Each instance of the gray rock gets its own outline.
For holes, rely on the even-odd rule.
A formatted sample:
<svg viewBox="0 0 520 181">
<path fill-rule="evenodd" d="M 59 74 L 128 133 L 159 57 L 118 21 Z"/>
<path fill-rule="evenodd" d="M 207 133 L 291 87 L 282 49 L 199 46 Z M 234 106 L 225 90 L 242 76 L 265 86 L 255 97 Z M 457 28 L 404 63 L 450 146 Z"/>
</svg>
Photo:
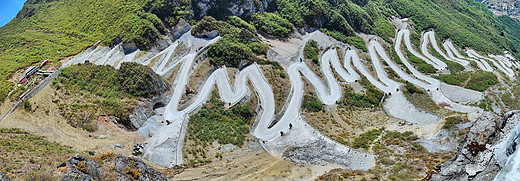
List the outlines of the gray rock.
<svg viewBox="0 0 520 181">
<path fill-rule="evenodd" d="M 0 181 L 11 181 L 11 179 L 6 176 L 1 170 L 0 172 Z"/>
<path fill-rule="evenodd" d="M 220 33 L 216 30 L 209 31 L 203 30 L 202 32 L 198 32 L 194 34 L 195 36 L 200 37 L 211 39 L 212 39 L 218 36 L 219 34 Z"/>
<path fill-rule="evenodd" d="M 80 161 L 84 161 L 85 159 L 85 158 L 82 154 L 76 153 L 72 158 Z"/>
<path fill-rule="evenodd" d="M 184 19 L 180 19 L 176 26 L 172 27 L 170 31 L 170 38 L 173 40 L 175 40 L 181 37 L 184 33 L 188 32 L 191 28 L 191 27 Z"/>
<path fill-rule="evenodd" d="M 116 147 L 120 148 L 124 148 L 125 146 L 121 144 L 115 144 Z"/>
<path fill-rule="evenodd" d="M 110 149 L 113 150 L 115 150 L 115 146 L 114 145 L 110 145 Z"/>
<path fill-rule="evenodd" d="M 134 110 L 129 116 L 130 122 L 135 129 L 138 129 L 142 127 L 146 122 L 149 118 L 156 114 L 155 109 L 159 108 L 162 106 L 166 105 L 169 101 L 171 97 L 171 91 L 167 91 L 169 90 L 169 86 L 165 83 L 164 84 L 165 88 L 166 92 L 165 90 L 160 96 L 150 97 L 152 98 L 146 98 L 140 99 L 138 104 L 134 109 Z"/>
<path fill-rule="evenodd" d="M 63 179 L 63 180 L 68 181 L 77 180 L 84 181 L 101 180 L 103 175 L 103 172 L 101 167 L 95 162 L 90 160 L 86 160 L 84 156 L 78 153 L 66 161 L 65 164 L 67 167 L 65 175 Z"/>
<path fill-rule="evenodd" d="M 165 177 L 159 172 L 153 169 L 148 167 L 142 160 L 138 158 L 133 158 L 120 156 L 115 159 L 115 168 L 119 174 L 119 180 L 135 180 L 146 181 L 150 180 L 159 181 L 168 181 L 171 180 Z"/>
<path fill-rule="evenodd" d="M 159 172 L 153 169 L 148 167 L 143 161 L 138 158 L 131 158 L 123 156 L 118 156 L 105 161 L 113 162 L 114 167 L 110 169 L 110 173 L 112 170 L 116 171 L 119 178 L 119 180 L 136 180 L 143 181 L 170 180 L 165 177 Z M 81 181 L 104 180 L 103 169 L 98 165 L 94 161 L 85 159 L 82 154 L 77 154 L 65 161 L 66 169 L 65 175 L 62 180 L 69 181 Z M 4 181 L 2 175 L 4 174 L 0 172 L 0 181 Z"/>
<path fill-rule="evenodd" d="M 101 135 L 100 134 L 99 139 L 104 139 L 108 137 L 105 135 Z"/>
<path fill-rule="evenodd" d="M 237 16 L 244 17 L 250 16 L 254 13 L 259 12 L 263 12 L 267 10 L 274 10 L 276 7 L 274 0 L 246 0 L 236 1 L 214 0 L 203 0 L 205 1 L 200 1 L 194 6 L 195 16 L 199 18 L 209 15 L 214 15 L 212 14 L 207 14 L 210 12 L 217 12 L 221 14 Z"/>
<path fill-rule="evenodd" d="M 496 160 L 503 160 L 503 154 L 494 150 L 504 150 L 508 145 L 498 145 L 508 138 L 513 129 L 520 121 L 520 111 L 512 111 L 500 116 L 498 116 L 490 112 L 483 113 L 473 124 L 467 133 L 464 141 L 459 144 L 457 153 L 451 160 L 441 165 L 428 176 L 425 180 L 478 180 L 476 181 L 492 180 L 500 169 L 500 161 Z"/>
</svg>

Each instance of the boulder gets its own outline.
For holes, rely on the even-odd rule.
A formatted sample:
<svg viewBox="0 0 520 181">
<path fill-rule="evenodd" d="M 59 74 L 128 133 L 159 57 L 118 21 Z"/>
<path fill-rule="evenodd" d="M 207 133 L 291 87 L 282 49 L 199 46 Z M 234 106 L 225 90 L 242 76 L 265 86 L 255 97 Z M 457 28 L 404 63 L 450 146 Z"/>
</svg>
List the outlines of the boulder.
<svg viewBox="0 0 520 181">
<path fill-rule="evenodd" d="M 11 181 L 10 178 L 8 178 L 1 170 L 0 172 L 0 181 Z"/>
</svg>

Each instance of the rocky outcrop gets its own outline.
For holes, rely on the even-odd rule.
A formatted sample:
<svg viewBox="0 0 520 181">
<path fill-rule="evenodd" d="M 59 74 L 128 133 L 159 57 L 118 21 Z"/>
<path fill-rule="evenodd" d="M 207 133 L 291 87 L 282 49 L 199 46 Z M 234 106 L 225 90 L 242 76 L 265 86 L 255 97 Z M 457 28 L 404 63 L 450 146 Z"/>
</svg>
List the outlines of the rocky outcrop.
<svg viewBox="0 0 520 181">
<path fill-rule="evenodd" d="M 276 9 L 276 4 L 274 0 L 239 0 L 235 1 L 223 0 L 198 0 L 196 1 L 192 1 L 194 11 L 197 18 L 201 18 L 205 16 L 212 16 L 217 18 L 222 17 L 229 15 L 237 16 L 242 17 L 247 17 L 257 12 L 262 12 Z"/>
<path fill-rule="evenodd" d="M 146 181 L 150 180 L 159 181 L 165 181 L 170 180 L 162 175 L 161 173 L 155 170 L 148 167 L 141 159 L 137 158 L 133 158 L 121 156 L 118 156 L 115 160 L 115 169 L 118 173 L 118 180 L 133 180 Z"/>
<path fill-rule="evenodd" d="M 498 116 L 490 112 L 483 113 L 474 123 L 467 133 L 464 141 L 460 143 L 458 151 L 453 159 L 441 165 L 428 176 L 425 180 L 493 180 L 494 176 L 505 166 L 505 160 L 516 151 L 516 146 L 514 141 L 506 142 L 511 136 L 520 121 L 520 111 L 512 111 L 500 116 Z"/>
<path fill-rule="evenodd" d="M 188 32 L 191 28 L 190 24 L 187 23 L 184 19 L 180 19 L 176 26 L 172 27 L 169 32 L 171 40 L 175 40 L 181 37 L 184 33 Z"/>
<path fill-rule="evenodd" d="M 58 168 L 63 167 L 65 167 L 66 171 L 65 170 L 65 175 L 62 180 L 67 181 L 84 181 L 101 180 L 103 175 L 103 172 L 100 166 L 95 162 L 91 160 L 87 160 L 84 156 L 78 153 L 73 156 L 74 157 L 69 158 L 66 162 L 59 165 Z"/>
<path fill-rule="evenodd" d="M 60 180 L 71 181 L 81 181 L 104 180 L 106 179 L 111 180 L 117 178 L 117 180 L 132 180 L 147 181 L 151 180 L 158 181 L 165 181 L 170 180 L 157 171 L 148 167 L 140 158 L 132 158 L 114 154 L 112 153 L 103 155 L 94 159 L 95 161 L 86 159 L 83 155 L 78 153 L 57 167 L 62 175 Z M 99 162 L 104 162 L 103 167 L 98 165 Z M 0 173 L 0 181 L 3 181 L 2 176 Z"/>
<path fill-rule="evenodd" d="M 7 177 L 1 170 L 0 173 L 0 181 L 12 181 L 8 178 L 10 177 Z"/>
<path fill-rule="evenodd" d="M 132 125 L 134 128 L 138 129 L 143 126 L 146 121 L 151 117 L 154 115 L 158 114 L 162 114 L 162 111 L 158 111 L 158 109 L 163 108 L 169 101 L 171 97 L 171 91 L 167 91 L 162 94 L 162 95 L 149 98 L 143 98 L 139 100 L 138 104 L 134 109 L 134 110 L 129 116 L 130 121 Z"/>
</svg>

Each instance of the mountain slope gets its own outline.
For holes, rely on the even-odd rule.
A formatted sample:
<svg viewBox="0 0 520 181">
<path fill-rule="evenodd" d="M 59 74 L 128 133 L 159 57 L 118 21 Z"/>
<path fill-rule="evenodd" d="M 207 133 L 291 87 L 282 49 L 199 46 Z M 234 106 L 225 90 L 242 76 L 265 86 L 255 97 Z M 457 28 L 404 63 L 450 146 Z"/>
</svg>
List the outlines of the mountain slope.
<svg viewBox="0 0 520 181">
<path fill-rule="evenodd" d="M 507 17 L 496 17 L 482 5 L 470 0 L 453 0 L 449 1 L 431 0 L 356 0 L 352 1 L 344 0 L 333 1 L 315 0 L 299 0 L 295 1 L 277 0 L 252 1 L 246 0 L 237 2 L 225 0 L 204 1 L 196 0 L 117 0 L 111 1 L 77 0 L 62 1 L 46 0 L 29 0 L 17 17 L 5 26 L 0 28 L 0 98 L 2 102 L 14 85 L 13 81 L 7 81 L 15 71 L 46 59 L 56 61 L 75 54 L 102 39 L 108 46 L 118 42 L 133 43 L 140 49 L 150 49 L 161 35 L 167 35 L 168 29 L 176 24 L 182 17 L 192 23 L 205 15 L 211 15 L 219 19 L 232 15 L 238 15 L 247 20 L 254 12 L 269 11 L 287 19 L 298 28 L 310 29 L 315 28 L 326 28 L 331 31 L 335 38 L 346 40 L 346 36 L 356 37 L 354 32 L 359 32 L 378 35 L 389 43 L 394 35 L 394 26 L 387 21 L 396 16 L 409 17 L 416 23 L 415 28 L 419 31 L 434 28 L 441 39 L 451 38 L 459 47 L 471 47 L 479 51 L 497 54 L 506 49 L 516 55 L 520 45 L 519 30 L 520 23 Z M 352 43 L 357 41 L 346 41 Z"/>
</svg>

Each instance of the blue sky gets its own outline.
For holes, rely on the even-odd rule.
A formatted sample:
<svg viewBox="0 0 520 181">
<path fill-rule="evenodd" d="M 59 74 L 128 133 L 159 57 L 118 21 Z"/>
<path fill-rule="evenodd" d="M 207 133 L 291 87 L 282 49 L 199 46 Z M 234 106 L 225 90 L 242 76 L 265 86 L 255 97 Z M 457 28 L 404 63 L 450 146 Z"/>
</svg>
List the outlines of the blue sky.
<svg viewBox="0 0 520 181">
<path fill-rule="evenodd" d="M 0 27 L 4 26 L 6 24 L 11 21 L 22 8 L 24 3 L 27 1 L 25 0 L 0 0 Z"/>
</svg>

